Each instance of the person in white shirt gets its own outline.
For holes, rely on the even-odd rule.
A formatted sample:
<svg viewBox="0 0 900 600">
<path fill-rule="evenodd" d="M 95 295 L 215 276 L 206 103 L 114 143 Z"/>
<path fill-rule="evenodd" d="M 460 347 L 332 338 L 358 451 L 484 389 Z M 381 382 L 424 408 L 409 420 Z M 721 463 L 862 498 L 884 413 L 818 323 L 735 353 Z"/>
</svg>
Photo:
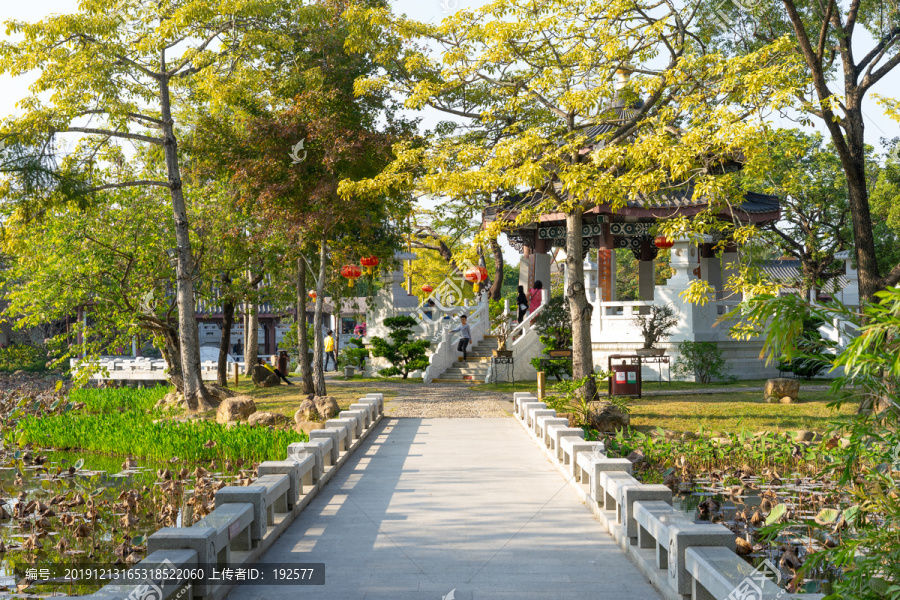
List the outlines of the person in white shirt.
<svg viewBox="0 0 900 600">
<path fill-rule="evenodd" d="M 455 329 L 451 330 L 451 333 L 460 332 L 461 336 L 458 346 L 458 351 L 463 352 L 463 361 L 467 361 L 467 348 L 471 340 L 471 334 L 469 326 L 467 324 L 467 316 L 463 314 L 460 318 L 461 322 L 460 326 Z"/>
</svg>

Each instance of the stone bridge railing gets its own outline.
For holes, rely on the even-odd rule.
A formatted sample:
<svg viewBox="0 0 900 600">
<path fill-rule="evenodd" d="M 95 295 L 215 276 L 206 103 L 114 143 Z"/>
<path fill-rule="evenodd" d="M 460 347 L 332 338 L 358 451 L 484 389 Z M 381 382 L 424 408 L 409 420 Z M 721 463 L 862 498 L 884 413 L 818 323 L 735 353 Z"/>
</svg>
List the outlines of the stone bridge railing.
<svg viewBox="0 0 900 600">
<path fill-rule="evenodd" d="M 370 394 L 325 424 L 327 428 L 310 432 L 310 442 L 290 445 L 287 449 L 287 460 L 262 462 L 258 468 L 258 478 L 247 486 L 226 486 L 215 492 L 215 510 L 190 527 L 170 527 L 159 530 L 147 539 L 147 556 L 122 574 L 115 583 L 107 585 L 94 594 L 80 598 L 95 600 L 130 600 L 141 599 L 166 600 L 221 600 L 241 581 L 247 584 L 262 583 L 252 575 L 253 566 L 361 444 L 383 417 L 383 394 Z M 284 575 L 272 574 L 268 564 L 266 570 L 257 570 L 266 581 L 291 579 L 324 577 L 324 573 L 306 572 L 283 565 Z"/>
<path fill-rule="evenodd" d="M 666 486 L 642 484 L 631 476 L 631 462 L 626 459 L 608 458 L 602 442 L 585 442 L 582 428 L 568 428 L 568 419 L 557 417 L 555 412 L 527 392 L 514 393 L 515 416 L 556 467 L 568 479 L 580 498 L 665 600 L 734 600 L 738 598 L 757 598 L 761 600 L 820 600 L 824 594 L 789 593 L 764 576 L 735 553 L 735 533 L 719 524 L 698 524 L 672 507 L 673 492 Z"/>
</svg>

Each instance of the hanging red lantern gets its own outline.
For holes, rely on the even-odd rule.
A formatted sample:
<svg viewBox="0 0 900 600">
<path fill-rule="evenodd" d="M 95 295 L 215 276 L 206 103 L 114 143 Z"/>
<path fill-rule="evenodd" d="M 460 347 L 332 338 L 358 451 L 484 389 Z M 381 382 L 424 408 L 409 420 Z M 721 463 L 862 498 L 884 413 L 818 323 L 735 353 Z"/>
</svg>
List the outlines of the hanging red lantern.
<svg viewBox="0 0 900 600">
<path fill-rule="evenodd" d="M 374 256 L 369 256 L 361 258 L 361 263 L 363 267 L 365 267 L 368 274 L 371 275 L 379 263 L 379 259 Z"/>
<path fill-rule="evenodd" d="M 674 245 L 674 241 L 667 238 L 665 236 L 659 235 L 654 239 L 654 244 L 657 248 L 664 249 L 669 249 Z"/>
<path fill-rule="evenodd" d="M 479 284 L 487 280 L 488 276 L 487 269 L 479 266 L 471 268 L 464 273 L 464 278 L 468 281 L 474 284 L 475 291 L 478 292 L 479 288 Z"/>
<path fill-rule="evenodd" d="M 354 288 L 355 280 L 362 275 L 362 271 L 360 267 L 356 265 L 344 265 L 341 271 L 341 275 L 349 280 L 349 286 Z"/>
<path fill-rule="evenodd" d="M 421 288 L 422 291 L 426 294 L 430 294 L 433 290 L 434 289 L 431 285 L 427 284 L 424 284 Z"/>
<path fill-rule="evenodd" d="M 310 298 L 315 301 L 317 297 L 317 295 L 316 291 L 312 290 L 311 289 L 308 293 L 309 298 Z"/>
</svg>

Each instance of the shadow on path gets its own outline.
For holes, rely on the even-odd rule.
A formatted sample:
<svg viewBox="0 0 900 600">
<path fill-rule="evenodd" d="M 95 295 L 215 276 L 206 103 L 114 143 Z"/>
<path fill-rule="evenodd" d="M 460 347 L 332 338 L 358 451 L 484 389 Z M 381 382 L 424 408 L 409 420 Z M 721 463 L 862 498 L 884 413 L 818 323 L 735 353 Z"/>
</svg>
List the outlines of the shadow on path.
<svg viewBox="0 0 900 600">
<path fill-rule="evenodd" d="M 228 597 L 235 600 L 317 598 L 384 600 L 440 600 L 453 589 L 455 600 L 498 599 L 567 599 L 652 600 L 660 597 L 578 500 L 570 488 L 513 419 L 386 419 L 266 554 L 260 563 L 326 563 L 325 586 L 238 586 Z"/>
</svg>

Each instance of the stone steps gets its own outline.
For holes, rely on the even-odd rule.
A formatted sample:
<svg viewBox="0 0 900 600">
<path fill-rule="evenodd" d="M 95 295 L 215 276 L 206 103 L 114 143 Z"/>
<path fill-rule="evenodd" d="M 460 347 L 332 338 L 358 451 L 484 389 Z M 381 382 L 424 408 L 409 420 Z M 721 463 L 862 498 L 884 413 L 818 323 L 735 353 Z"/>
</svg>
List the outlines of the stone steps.
<svg viewBox="0 0 900 600">
<path fill-rule="evenodd" d="M 436 383 L 457 383 L 470 381 L 477 382 L 483 382 L 487 375 L 493 351 L 497 346 L 497 336 L 491 335 L 486 335 L 483 340 L 468 350 L 467 355 L 467 361 L 457 360 L 438 377 L 432 381 Z M 463 357 L 460 352 L 459 358 Z"/>
</svg>

